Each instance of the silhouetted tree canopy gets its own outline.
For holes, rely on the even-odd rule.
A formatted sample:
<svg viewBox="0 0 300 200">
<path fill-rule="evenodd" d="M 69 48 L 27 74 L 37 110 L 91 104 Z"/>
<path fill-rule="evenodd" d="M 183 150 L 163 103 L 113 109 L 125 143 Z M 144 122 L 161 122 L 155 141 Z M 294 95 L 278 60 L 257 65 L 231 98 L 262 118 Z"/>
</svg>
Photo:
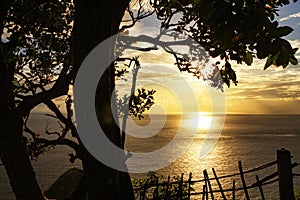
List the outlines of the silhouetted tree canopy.
<svg viewBox="0 0 300 200">
<path fill-rule="evenodd" d="M 185 0 L 181 1 L 177 0 L 153 0 L 151 5 L 155 8 L 159 19 L 163 20 L 162 27 L 174 28 L 178 30 L 187 32 L 190 36 L 201 44 L 209 53 L 213 57 L 219 56 L 223 59 L 229 60 L 236 60 L 238 64 L 244 62 L 251 66 L 254 57 L 261 59 L 267 58 L 265 69 L 272 65 L 287 67 L 289 63 L 296 65 L 298 62 L 294 55 L 297 50 L 293 48 L 287 40 L 282 38 L 291 33 L 293 29 L 287 26 L 279 26 L 277 19 L 279 8 L 290 3 L 290 0 L 280 0 L 276 1 L 270 0 L 260 0 L 256 1 L 248 0 Z M 176 17 L 181 19 L 174 20 Z"/>
<path fill-rule="evenodd" d="M 289 0 L 154 0 L 147 1 L 139 0 L 131 4 L 128 0 L 113 0 L 109 1 L 99 0 L 2 0 L 0 6 L 0 29 L 1 33 L 0 50 L 0 157 L 7 171 L 11 185 L 17 199 L 44 199 L 28 157 L 28 150 L 32 157 L 36 157 L 41 153 L 40 149 L 50 146 L 59 145 L 67 145 L 75 150 L 75 154 L 70 154 L 70 162 L 78 158 L 83 160 L 83 167 L 86 173 L 83 180 L 76 190 L 77 198 L 85 198 L 88 193 L 90 199 L 130 199 L 132 191 L 128 174 L 120 174 L 95 160 L 84 148 L 78 137 L 76 127 L 73 122 L 72 107 L 72 98 L 68 93 L 81 63 L 87 54 L 102 41 L 117 33 L 133 26 L 141 19 L 154 14 L 162 21 L 162 27 L 184 32 L 200 44 L 213 57 L 219 57 L 227 61 L 234 60 L 240 63 L 252 64 L 253 58 L 266 59 L 265 69 L 272 65 L 287 67 L 289 63 L 296 65 L 298 62 L 294 55 L 296 51 L 284 37 L 292 32 L 292 27 L 279 27 L 276 16 L 279 8 L 290 3 Z M 60 133 L 45 130 L 46 134 L 58 135 L 53 141 L 44 138 L 26 125 L 30 112 L 39 104 L 45 104 L 53 114 L 48 115 L 59 120 L 62 129 Z M 134 104 L 130 111 L 132 115 L 141 116 L 141 112 L 153 104 L 152 96 L 154 91 L 139 90 L 136 96 L 131 98 Z M 102 96 L 100 106 L 111 105 L 111 93 L 115 80 L 114 65 L 111 72 L 104 75 L 104 84 L 108 89 L 99 90 Z M 107 130 L 112 130 L 106 134 L 121 144 L 120 132 L 115 124 L 105 124 Z M 226 80 L 237 80 L 228 64 L 222 75 Z M 65 113 L 54 102 L 55 98 L 65 96 Z M 23 135 L 24 131 L 30 134 L 32 141 L 30 148 L 25 149 Z M 121 18 L 126 12 L 130 17 L 127 25 L 121 26 Z M 177 62 L 190 68 L 189 61 L 178 58 Z M 75 142 L 66 138 L 68 133 L 79 140 Z M 145 99 L 145 104 L 142 108 L 134 105 Z"/>
</svg>

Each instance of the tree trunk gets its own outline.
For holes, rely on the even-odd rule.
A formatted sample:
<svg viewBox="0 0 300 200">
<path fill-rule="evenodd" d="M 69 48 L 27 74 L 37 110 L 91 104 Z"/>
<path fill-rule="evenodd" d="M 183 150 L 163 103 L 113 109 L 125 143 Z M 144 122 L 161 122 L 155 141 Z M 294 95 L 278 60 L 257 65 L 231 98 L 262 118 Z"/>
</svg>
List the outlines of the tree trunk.
<svg viewBox="0 0 300 200">
<path fill-rule="evenodd" d="M 75 0 L 75 12 L 74 35 L 73 42 L 74 52 L 73 63 L 76 68 L 79 66 L 90 51 L 101 42 L 118 32 L 119 26 L 125 10 L 129 2 L 128 0 L 114 0 L 110 1 L 98 0 L 91 0 L 87 1 L 83 0 Z M 84 172 L 84 176 L 78 189 L 79 193 L 86 193 L 91 200 L 99 199 L 112 200 L 119 200 L 134 199 L 131 181 L 128 173 L 120 172 L 109 167 L 96 160 L 93 156 L 86 152 L 86 155 L 82 158 Z M 112 92 L 115 86 L 114 67 L 112 64 L 106 71 L 102 77 L 98 86 L 95 103 L 96 101 L 97 107 L 98 119 L 104 132 L 105 132 L 107 136 L 115 145 L 120 146 L 121 143 L 120 130 L 113 118 L 111 105 L 112 97 Z M 82 196 L 77 193 L 73 198 L 77 200 L 76 195 Z M 107 52 L 109 57 L 113 52 Z"/>
<path fill-rule="evenodd" d="M 22 129 L 23 124 L 22 119 L 17 113 L 12 112 L 5 115 L 0 115 L 0 156 L 3 163 L 6 169 L 10 182 L 13 191 L 15 195 L 18 200 L 40 200 L 45 199 L 42 194 L 37 182 L 36 177 L 29 159 L 26 148 L 23 142 Z"/>
<path fill-rule="evenodd" d="M 4 43 L 0 42 L 0 157 L 5 168 L 13 191 L 18 200 L 40 200 L 44 199 L 42 193 L 36 180 L 35 174 L 31 165 L 27 151 L 23 142 L 22 129 L 23 121 L 21 114 L 14 112 L 14 102 L 12 98 L 12 84 L 14 69 L 14 65 L 5 62 L 5 55 L 8 53 Z M 2 35 L 5 22 L 6 14 L 10 6 L 11 1 L 6 0 L 1 3 L 0 10 L 0 35 Z"/>
</svg>

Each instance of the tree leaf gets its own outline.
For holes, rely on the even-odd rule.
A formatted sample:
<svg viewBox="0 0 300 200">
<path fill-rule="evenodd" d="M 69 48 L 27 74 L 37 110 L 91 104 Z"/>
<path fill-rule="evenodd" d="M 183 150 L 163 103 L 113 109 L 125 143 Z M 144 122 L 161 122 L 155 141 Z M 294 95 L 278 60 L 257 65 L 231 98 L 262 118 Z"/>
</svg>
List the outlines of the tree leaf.
<svg viewBox="0 0 300 200">
<path fill-rule="evenodd" d="M 235 72 L 232 68 L 230 69 L 229 78 L 234 82 L 238 81 L 237 80 L 237 77 Z"/>
<path fill-rule="evenodd" d="M 251 53 L 249 52 L 247 52 L 243 58 L 243 60 L 244 60 L 246 64 L 250 66 L 251 65 L 253 61 L 253 57 Z"/>
<path fill-rule="evenodd" d="M 273 61 L 270 55 L 267 59 L 266 64 L 265 62 L 264 70 L 265 70 L 273 64 Z"/>
<path fill-rule="evenodd" d="M 281 52 L 277 52 L 274 56 L 271 56 L 272 58 L 273 63 L 271 64 L 276 64 L 276 60 L 277 60 Z"/>
<path fill-rule="evenodd" d="M 287 35 L 291 33 L 294 29 L 288 26 L 282 26 L 284 27 L 279 27 L 274 31 L 272 35 L 276 37 L 282 37 Z"/>
<path fill-rule="evenodd" d="M 289 62 L 294 65 L 297 65 L 298 63 L 297 57 L 296 59 L 294 56 L 292 56 L 289 58 Z"/>
<path fill-rule="evenodd" d="M 298 50 L 298 48 L 293 48 L 293 53 L 295 54 Z"/>
<path fill-rule="evenodd" d="M 289 52 L 288 53 L 286 49 L 282 49 L 280 52 L 280 54 L 277 60 L 276 61 L 276 66 L 283 66 L 284 69 L 287 65 L 288 65 L 290 57 Z"/>
</svg>

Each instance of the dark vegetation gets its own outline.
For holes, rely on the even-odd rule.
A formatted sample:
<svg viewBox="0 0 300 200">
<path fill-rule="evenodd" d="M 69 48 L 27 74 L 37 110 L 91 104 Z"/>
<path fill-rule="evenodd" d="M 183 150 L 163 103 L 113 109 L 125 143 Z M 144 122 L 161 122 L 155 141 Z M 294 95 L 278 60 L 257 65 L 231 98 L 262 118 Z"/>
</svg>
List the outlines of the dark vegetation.
<svg viewBox="0 0 300 200">
<path fill-rule="evenodd" d="M 199 43 L 213 57 L 219 57 L 229 62 L 252 64 L 253 58 L 266 59 L 265 69 L 272 65 L 286 67 L 290 64 L 298 64 L 294 56 L 296 51 L 284 37 L 293 30 L 289 27 L 279 27 L 276 17 L 279 8 L 291 2 L 287 0 L 261 0 L 257 1 L 243 0 L 234 1 L 212 0 L 150 0 L 150 6 L 146 8 L 146 1 L 138 0 L 131 5 L 129 0 L 88 0 L 2 0 L 0 7 L 0 27 L 2 39 L 0 45 L 0 157 L 6 170 L 14 193 L 17 199 L 28 200 L 45 199 L 35 176 L 29 157 L 36 158 L 46 148 L 57 145 L 67 145 L 73 149 L 74 153 L 70 154 L 70 161 L 81 159 L 84 173 L 71 199 L 134 199 L 129 173 L 120 172 L 105 166 L 88 153 L 81 143 L 73 120 L 72 109 L 72 97 L 69 92 L 81 63 L 89 52 L 97 45 L 109 37 L 134 26 L 138 20 L 155 13 L 161 21 L 161 26 L 179 31 L 184 32 Z M 114 62 L 101 78 L 96 96 L 96 105 L 99 121 L 108 138 L 118 146 L 122 147 L 126 136 L 113 121 L 111 106 L 112 92 L 115 85 L 116 71 Z M 60 133 L 47 131 L 46 134 L 57 135 L 56 139 L 48 140 L 30 128 L 27 123 L 31 111 L 40 104 L 46 105 L 52 113 L 49 117 L 53 117 L 59 120 L 62 129 Z M 174 55 L 177 65 L 181 71 L 191 72 L 189 61 L 182 57 Z M 148 92 L 145 97 L 144 91 L 139 91 L 136 96 L 131 98 L 134 105 L 150 97 L 154 92 Z M 230 80 L 235 81 L 234 76 L 230 74 L 232 70 L 224 70 L 225 84 Z M 55 104 L 54 100 L 63 96 L 65 100 L 65 110 Z M 125 12 L 130 17 L 125 26 L 120 26 Z M 129 112 L 140 117 L 140 111 L 133 106 Z M 174 21 L 173 17 L 178 14 L 183 15 L 178 21 Z M 69 133 L 75 140 L 70 140 L 66 138 Z M 106 52 L 109 57 L 114 52 Z M 132 11 L 133 4 L 138 8 Z M 150 99 L 150 104 L 145 105 L 143 109 L 152 104 Z"/>
</svg>

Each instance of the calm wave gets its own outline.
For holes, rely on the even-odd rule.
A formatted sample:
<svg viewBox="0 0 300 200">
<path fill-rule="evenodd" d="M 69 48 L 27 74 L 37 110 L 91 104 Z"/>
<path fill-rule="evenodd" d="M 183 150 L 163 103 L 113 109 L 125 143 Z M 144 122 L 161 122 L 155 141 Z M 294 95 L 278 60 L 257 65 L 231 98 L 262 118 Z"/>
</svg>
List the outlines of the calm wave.
<svg viewBox="0 0 300 200">
<path fill-rule="evenodd" d="M 128 136 L 126 145 L 127 149 L 133 152 L 147 152 L 159 149 L 169 143 L 177 132 L 180 126 L 185 126 L 181 131 L 185 131 L 186 135 L 180 139 L 185 140 L 193 136 L 193 142 L 185 153 L 177 160 L 170 165 L 157 171 L 158 174 L 166 176 L 169 175 L 179 175 L 184 172 L 187 177 L 190 172 L 194 173 L 192 178 L 197 179 L 203 178 L 202 173 L 206 168 L 211 176 L 212 173 L 211 168 L 214 167 L 219 176 L 238 172 L 238 161 L 241 160 L 245 169 L 247 169 L 267 163 L 276 159 L 276 150 L 283 148 L 290 150 L 293 155 L 293 160 L 300 162 L 300 116 L 278 116 L 256 115 L 227 115 L 222 132 L 216 144 L 208 156 L 201 159 L 199 157 L 199 150 L 203 144 L 204 139 L 209 140 L 205 123 L 199 126 L 195 135 L 191 135 L 189 131 L 192 125 L 193 116 L 184 116 L 180 124 L 180 116 L 174 115 L 169 115 L 162 131 L 152 137 L 145 139 L 138 139 Z M 73 164 L 68 163 L 68 153 L 73 151 L 65 147 L 58 147 L 32 163 L 34 167 L 40 184 L 43 190 L 47 189 L 56 179 L 62 173 L 71 167 L 80 167 L 80 161 Z M 3 166 L 0 166 L 0 197 L 4 200 L 14 199 L 5 171 Z M 46 123 L 44 119 L 38 119 L 37 115 L 31 122 L 33 127 L 37 130 L 43 131 Z M 268 199 L 277 195 L 275 190 L 277 186 L 265 187 L 266 197 Z M 136 121 L 140 125 L 145 126 L 149 123 L 149 119 L 147 118 L 141 121 Z M 300 181 L 295 178 L 295 188 L 300 190 Z M 145 174 L 132 174 L 133 178 L 145 177 Z M 47 121 L 48 125 L 55 127 L 55 121 Z M 224 187 L 231 185 L 233 182 L 224 182 Z M 135 131 L 129 127 L 128 129 L 133 132 Z M 296 173 L 300 172 L 297 168 Z M 207 119 L 203 118 L 204 122 Z"/>
</svg>

